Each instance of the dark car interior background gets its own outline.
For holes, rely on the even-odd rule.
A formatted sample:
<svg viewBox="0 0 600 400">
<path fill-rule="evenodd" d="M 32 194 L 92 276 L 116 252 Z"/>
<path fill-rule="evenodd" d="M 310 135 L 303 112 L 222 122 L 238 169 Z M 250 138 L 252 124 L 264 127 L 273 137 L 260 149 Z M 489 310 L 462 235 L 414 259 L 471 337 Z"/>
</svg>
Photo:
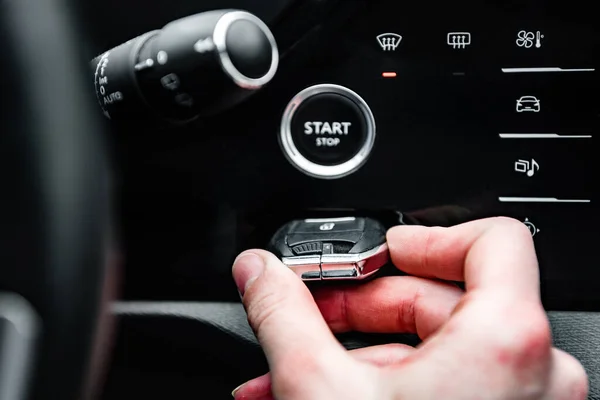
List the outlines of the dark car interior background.
<svg viewBox="0 0 600 400">
<path fill-rule="evenodd" d="M 532 232 L 540 265 L 543 301 L 552 323 L 556 344 L 580 358 L 590 375 L 590 398 L 600 399 L 600 278 L 596 255 L 600 214 L 598 205 L 597 142 L 600 129 L 600 30 L 593 2 L 545 0 L 467 0 L 460 2 L 430 2 L 386 0 L 172 0 L 168 1 L 106 0 L 86 5 L 87 52 L 91 59 L 125 42 L 187 16 L 213 10 L 235 9 L 249 11 L 267 24 L 277 43 L 279 63 L 274 79 L 247 98 L 184 124 L 141 121 L 124 124 L 104 118 L 112 152 L 116 225 L 122 256 L 119 299 L 114 306 L 117 327 L 102 399 L 227 399 L 234 387 L 269 370 L 246 320 L 230 271 L 237 253 L 253 247 L 265 248 L 278 228 L 296 218 L 372 217 L 388 228 L 401 223 L 446 227 L 485 217 L 508 216 L 522 221 Z M 351 333 L 339 336 L 348 349 L 390 341 L 417 342 L 411 335 L 378 335 Z M 290 102 L 307 88 L 326 88 L 321 102 Z M 289 115 L 291 104 L 296 107 L 294 116 Z M 342 169 L 350 159 L 355 166 Z M 299 148 L 290 150 L 287 140 Z"/>
</svg>

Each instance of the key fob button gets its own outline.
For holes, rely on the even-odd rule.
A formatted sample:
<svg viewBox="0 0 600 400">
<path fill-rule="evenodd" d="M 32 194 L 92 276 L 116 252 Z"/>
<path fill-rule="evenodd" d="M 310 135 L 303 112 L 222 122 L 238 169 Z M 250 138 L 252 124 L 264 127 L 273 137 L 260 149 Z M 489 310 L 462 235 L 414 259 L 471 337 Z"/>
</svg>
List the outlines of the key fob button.
<svg viewBox="0 0 600 400">
<path fill-rule="evenodd" d="M 281 259 L 284 260 L 284 264 L 294 271 L 300 278 L 306 281 L 315 280 L 321 280 L 321 271 L 320 256 L 316 255 L 317 256 L 309 256 L 285 257 Z"/>
<path fill-rule="evenodd" d="M 307 280 L 320 280 L 321 278 L 321 272 L 319 271 L 309 271 L 311 272 L 306 272 L 302 273 L 301 278 L 306 281 Z"/>
<path fill-rule="evenodd" d="M 322 277 L 324 280 L 333 279 L 352 279 L 358 277 L 358 272 L 356 268 L 352 268 L 344 270 L 322 270 Z"/>
<path fill-rule="evenodd" d="M 340 218 L 338 219 L 310 219 L 298 222 L 291 233 L 300 234 L 326 234 L 346 232 L 362 232 L 365 228 L 365 222 L 363 218 Z"/>
<path fill-rule="evenodd" d="M 354 247 L 348 252 L 351 254 L 357 254 L 365 252 L 371 250 L 381 243 L 386 243 L 386 230 L 373 229 L 375 230 L 367 230 L 363 232 L 361 237 L 359 241 L 354 242 Z"/>
<path fill-rule="evenodd" d="M 269 244 L 269 249 L 281 259 L 283 263 L 291 269 L 303 280 L 336 280 L 363 279 L 372 275 L 390 260 L 386 240 L 386 229 L 379 222 L 369 218 L 359 218 L 349 217 L 333 219 L 312 219 L 292 221 L 279 229 Z"/>
<path fill-rule="evenodd" d="M 288 246 L 293 247 L 307 243 L 314 242 L 346 242 L 352 244 L 356 244 L 360 240 L 363 235 L 363 232 L 339 232 L 341 233 L 323 234 L 310 234 L 306 233 L 298 234 L 292 234 L 287 237 L 288 243 L 287 241 Z"/>
<path fill-rule="evenodd" d="M 320 242 L 312 242 L 308 243 L 304 243 L 293 247 L 292 250 L 296 255 L 306 255 L 321 254 L 322 252 L 322 243 Z"/>
</svg>

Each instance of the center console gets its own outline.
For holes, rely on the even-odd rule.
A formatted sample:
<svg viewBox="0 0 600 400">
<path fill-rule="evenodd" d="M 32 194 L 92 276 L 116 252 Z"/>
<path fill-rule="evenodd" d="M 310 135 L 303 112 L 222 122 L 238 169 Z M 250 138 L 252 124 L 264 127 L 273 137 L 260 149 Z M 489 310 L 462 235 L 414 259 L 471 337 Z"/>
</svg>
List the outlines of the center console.
<svg viewBox="0 0 600 400">
<path fill-rule="evenodd" d="M 311 286 L 398 272 L 384 260 L 385 230 L 398 224 L 448 227 L 485 217 L 506 216 L 520 220 L 531 232 L 539 260 L 542 297 L 552 328 L 554 345 L 579 358 L 590 376 L 590 399 L 600 398 L 599 314 L 600 306 L 596 252 L 600 215 L 596 149 L 600 130 L 600 27 L 594 2 L 579 0 L 465 0 L 460 2 L 377 0 L 174 0 L 153 2 L 151 8 L 142 0 L 104 0 L 101 7 L 92 7 L 90 22 L 94 79 L 90 78 L 113 134 L 117 219 L 124 257 L 121 300 L 112 306 L 118 321 L 118 334 L 104 399 L 196 398 L 209 387 L 213 398 L 230 398 L 231 388 L 268 371 L 268 365 L 250 327 L 230 272 L 233 259 L 246 248 L 269 248 Z M 349 349 L 394 342 L 417 345 L 418 337 L 350 332 L 337 337 Z M 239 73 L 253 75 L 258 67 L 260 84 L 239 87 Z M 197 36 L 221 31 L 216 43 Z M 245 46 L 229 46 L 227 38 L 232 35 Z M 232 18 L 247 22 L 232 31 Z M 248 53 L 248 44 L 267 51 Z M 256 15 L 266 27 L 240 10 Z M 369 243 L 359 240 L 370 230 Z"/>
<path fill-rule="evenodd" d="M 123 230 L 128 256 L 127 274 L 132 283 L 125 295 L 140 299 L 238 299 L 230 277 L 230 264 L 238 252 L 251 247 L 265 247 L 277 228 L 291 219 L 355 215 L 375 218 L 388 227 L 400 223 L 446 226 L 492 216 L 510 216 L 526 224 L 534 238 L 540 264 L 544 302 L 549 309 L 584 310 L 600 308 L 596 252 L 600 219 L 596 149 L 600 124 L 599 76 L 600 34 L 592 2 L 520 1 L 404 2 L 381 0 L 341 2 L 299 37 L 288 37 L 293 12 L 271 24 L 282 57 L 275 78 L 250 99 L 223 113 L 182 126 L 146 128 L 141 133 L 129 128 L 118 132 Z"/>
</svg>

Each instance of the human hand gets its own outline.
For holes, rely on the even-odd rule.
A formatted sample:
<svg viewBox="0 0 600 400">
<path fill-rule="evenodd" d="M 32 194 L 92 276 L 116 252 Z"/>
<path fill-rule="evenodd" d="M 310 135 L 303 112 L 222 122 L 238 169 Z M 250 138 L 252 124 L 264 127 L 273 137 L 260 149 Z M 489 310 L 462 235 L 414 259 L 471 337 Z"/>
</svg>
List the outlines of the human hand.
<svg viewBox="0 0 600 400">
<path fill-rule="evenodd" d="M 358 286 L 325 288 L 312 294 L 301 280 L 272 254 L 259 250 L 246 251 L 237 258 L 233 268 L 233 275 L 242 295 L 249 322 L 264 350 L 269 364 L 270 373 L 246 383 L 234 392 L 235 400 L 306 400 L 355 399 L 359 400 L 430 399 L 506 399 L 583 400 L 587 398 L 588 382 L 584 369 L 575 358 L 553 347 L 550 326 L 540 300 L 538 264 L 531 235 L 523 223 L 507 218 L 493 218 L 472 222 L 449 228 L 402 226 L 391 229 L 387 236 L 392 262 L 399 268 L 412 276 L 384 277 Z M 399 344 L 392 344 L 348 351 L 337 341 L 333 333 L 352 331 L 386 333 L 417 333 L 423 342 L 415 348 Z M 454 285 L 439 281 L 465 281 L 466 293 Z"/>
</svg>

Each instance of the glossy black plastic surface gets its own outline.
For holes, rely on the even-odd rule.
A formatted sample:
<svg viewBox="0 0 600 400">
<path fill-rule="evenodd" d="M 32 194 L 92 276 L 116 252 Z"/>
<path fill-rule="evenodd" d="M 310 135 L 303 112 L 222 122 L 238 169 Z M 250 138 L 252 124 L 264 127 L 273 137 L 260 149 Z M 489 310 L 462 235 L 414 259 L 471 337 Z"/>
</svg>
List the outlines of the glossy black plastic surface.
<svg viewBox="0 0 600 400">
<path fill-rule="evenodd" d="M 333 254 L 359 254 L 385 244 L 385 227 L 375 220 L 370 218 L 356 218 L 352 220 L 343 217 L 338 220 L 333 219 L 299 220 L 291 221 L 278 229 L 269 243 L 268 249 L 279 257 L 290 257 L 310 255 L 322 255 L 326 243 L 333 247 Z"/>
<path fill-rule="evenodd" d="M 291 122 L 291 129 L 293 140 L 300 153 L 310 161 L 322 165 L 339 165 L 351 159 L 360 151 L 367 139 L 367 125 L 362 110 L 354 101 L 340 94 L 325 93 L 310 97 L 300 104 L 295 112 Z"/>
<path fill-rule="evenodd" d="M 272 64 L 272 46 L 265 34 L 252 22 L 243 20 L 232 23 L 228 30 L 226 40 L 226 46 L 233 65 L 239 71 L 246 76 L 253 79 L 259 79 L 267 74 Z"/>
<path fill-rule="evenodd" d="M 295 218 L 341 215 L 395 215 L 398 210 L 416 224 L 449 226 L 479 218 L 504 215 L 532 224 L 540 263 L 544 301 L 550 309 L 600 309 L 596 252 L 599 217 L 596 149 L 599 131 L 599 78 L 600 31 L 591 2 L 528 1 L 401 2 L 380 0 L 361 3 L 364 7 L 347 11 L 361 2 L 347 2 L 285 55 L 277 77 L 260 93 L 233 111 L 182 129 L 158 132 L 119 132 L 123 183 L 122 205 L 125 237 L 129 245 L 128 273 L 134 283 L 126 295 L 136 298 L 237 298 L 230 277 L 230 265 L 237 252 L 250 247 L 264 247 L 280 224 Z M 354 174 L 337 180 L 321 180 L 304 175 L 287 161 L 277 141 L 282 114 L 289 100 L 306 87 L 323 83 L 339 84 L 352 89 L 367 101 L 377 121 L 377 140 L 369 161 Z M 397 33 L 403 37 L 395 51 L 384 51 L 376 37 L 386 33 Z M 519 98 L 534 95 L 539 101 L 540 111 L 517 112 Z M 504 73 L 503 68 L 563 68 L 557 72 Z M 516 44 L 523 29 L 527 45 L 528 32 L 534 32 L 534 44 L 529 48 Z M 470 33 L 470 44 L 457 48 L 464 33 Z M 546 135 L 534 138 L 509 138 L 521 133 Z M 542 47 L 534 46 L 538 30 Z M 395 72 L 395 78 L 381 75 Z"/>
<path fill-rule="evenodd" d="M 148 126 L 164 125 L 169 126 L 187 122 L 207 113 L 215 113 L 236 104 L 270 81 L 275 73 L 279 59 L 277 47 L 272 35 L 261 20 L 249 13 L 238 10 L 226 9 L 200 13 L 173 21 L 161 29 L 148 32 L 112 49 L 107 49 L 91 63 L 98 106 L 113 123 L 141 128 Z"/>
</svg>

